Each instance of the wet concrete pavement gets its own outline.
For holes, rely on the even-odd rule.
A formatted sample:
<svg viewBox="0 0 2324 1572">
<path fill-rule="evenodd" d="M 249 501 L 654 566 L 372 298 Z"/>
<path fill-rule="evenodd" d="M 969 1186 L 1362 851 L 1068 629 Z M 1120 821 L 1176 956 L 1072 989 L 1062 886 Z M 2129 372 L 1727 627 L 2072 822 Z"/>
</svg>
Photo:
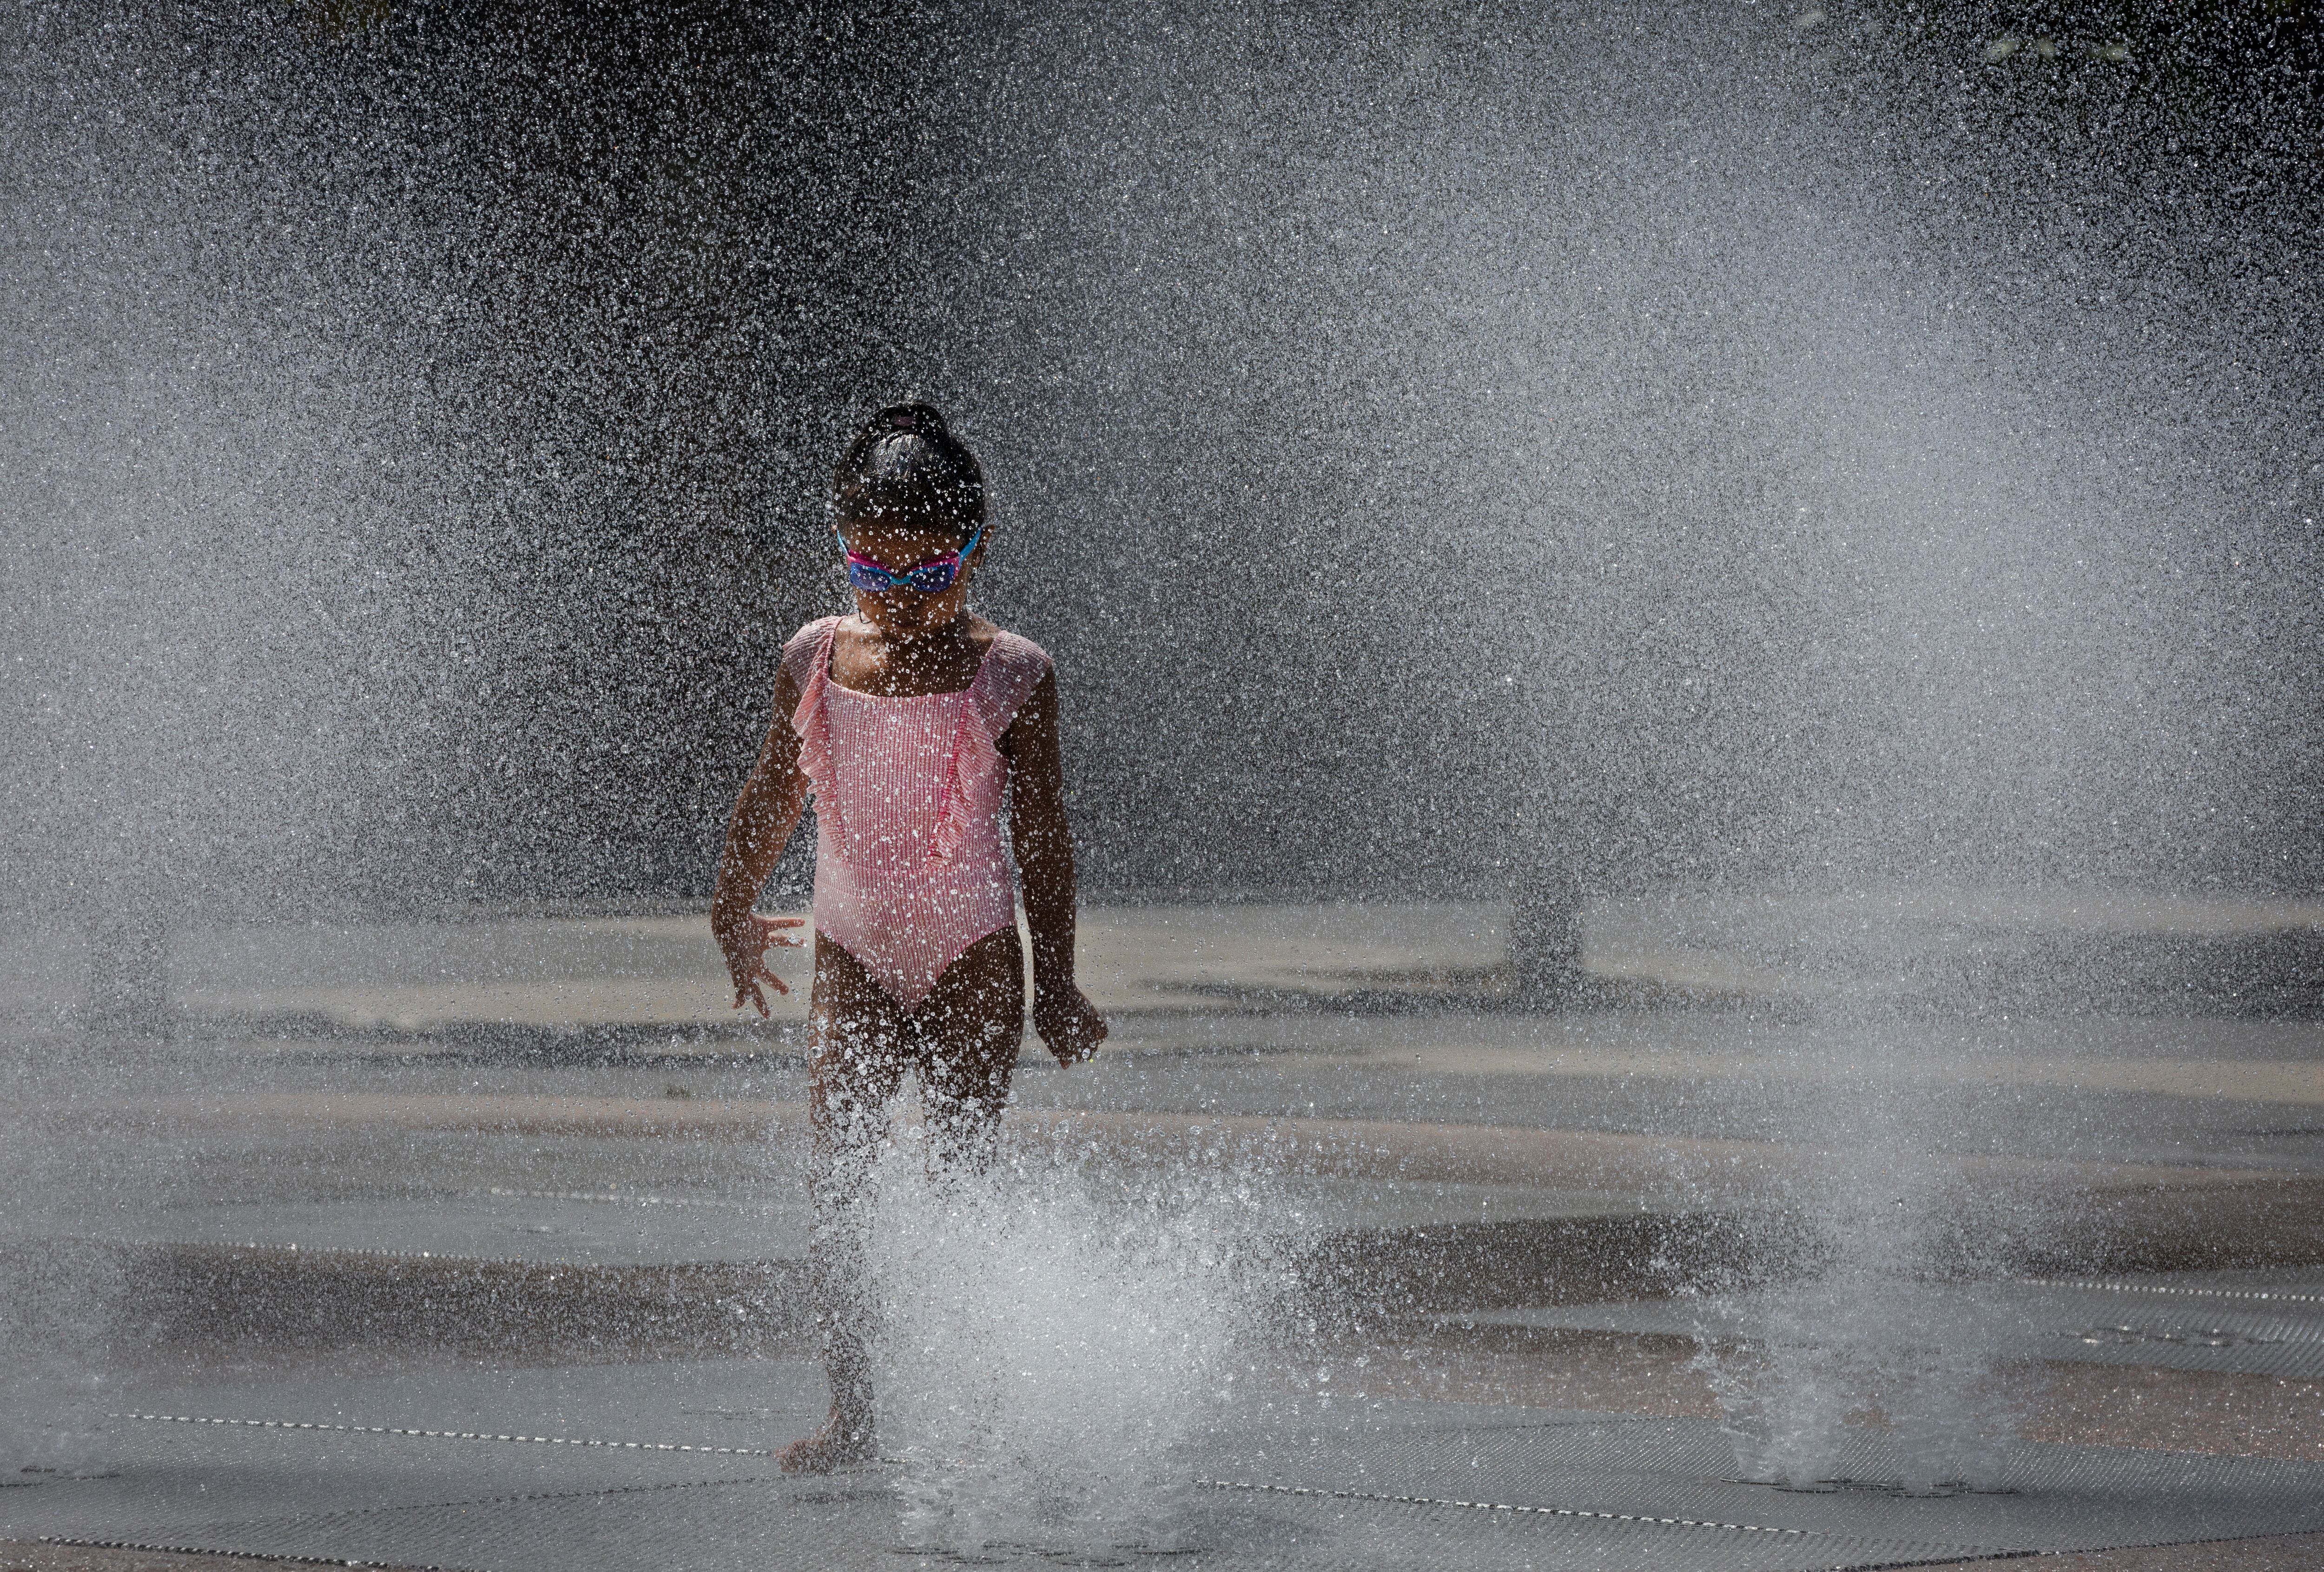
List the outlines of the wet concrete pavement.
<svg viewBox="0 0 2324 1572">
<path fill-rule="evenodd" d="M 1652 998 L 1549 1013 L 1508 1007 L 1508 910 L 1489 904 L 1093 910 L 1084 922 L 1082 976 L 1116 1029 L 1098 1063 L 1063 1070 L 1028 1036 L 1010 1126 L 1034 1147 L 1069 1142 L 1123 1182 L 1170 1162 L 1242 1162 L 1267 1170 L 1286 1234 L 1394 1256 L 1433 1229 L 1431 1308 L 1489 1304 L 1683 1288 L 1688 1273 L 1733 1269 L 1724 1221 L 1817 1205 L 1817 1190 L 1886 1171 L 1957 1207 L 1997 1197 L 2039 1221 L 2014 1265 L 2024 1271 L 2210 1268 L 2324 1258 L 2324 1031 L 2314 1019 L 2192 1013 L 2023 1013 L 1989 1008 L 1797 1007 L 1817 976 L 1735 997 L 1734 980 L 1766 960 L 1746 941 L 1784 913 L 1746 902 L 1722 916 L 1696 903 L 1653 930 L 1635 906 L 1599 917 L 1591 963 L 1611 983 L 1663 974 Z M 174 945 L 167 1039 L 68 1030 L 71 957 L 19 965 L 11 1038 L 27 1066 L 15 1083 L 59 1147 L 82 1147 L 94 1209 L 60 1186 L 80 1231 L 122 1245 L 641 1269 L 797 1262 L 805 1252 L 803 957 L 779 960 L 801 987 L 765 1022 L 737 1018 L 699 912 L 466 915 L 462 920 L 186 933 Z M 2214 944 L 2258 926 L 2281 939 L 2315 912 L 2213 902 Z M 1596 1225 L 1612 1258 L 1582 1271 L 1575 1240 Z M 2190 920 L 2185 903 L 2133 914 L 2149 926 Z M 1663 1281 L 1617 1279 L 1660 1249 Z M 1726 970 L 1719 996 L 1686 994 L 1704 968 Z M 1640 1219 L 1670 1224 L 1654 1245 Z"/>
<path fill-rule="evenodd" d="M 1744 1271 L 1783 1279 L 1776 1220 L 1830 1187 L 1890 1173 L 1943 1207 L 2006 1208 L 2032 1242 L 2003 1265 L 2020 1276 L 2095 1274 L 2120 1290 L 2324 1262 L 2324 1029 L 2307 1017 L 2153 1009 L 2026 1013 L 1981 996 L 1950 1013 L 1913 998 L 1833 1004 L 1830 977 L 1767 974 L 1766 954 L 1706 943 L 1645 942 L 1609 916 L 1596 959 L 1609 993 L 1581 1010 L 1533 1013 L 1508 1007 L 1506 911 L 1489 905 L 1092 911 L 1084 928 L 1084 976 L 1117 1029 L 1098 1064 L 1061 1071 L 1028 1039 L 1010 1122 L 1025 1151 L 1074 1151 L 1097 1184 L 1133 1187 L 1171 1168 L 1247 1168 L 1321 1290 L 1390 1305 L 1413 1397 L 1697 1413 L 1709 1400 L 1688 1363 L 1707 1332 L 1669 1298 Z M 18 1186 L 12 1235 L 74 1234 L 115 1251 L 143 1339 L 123 1355 L 146 1372 L 342 1372 L 458 1357 L 500 1365 L 689 1355 L 797 1356 L 812 1344 L 798 1308 L 806 1228 L 801 1014 L 796 995 L 767 1024 L 735 1021 L 698 913 L 510 915 L 447 923 L 212 934 L 177 945 L 166 1040 L 73 1024 L 69 955 L 20 964 L 8 1028 L 17 1107 L 53 1182 Z M 2020 1353 L 2032 1368 L 2128 1370 L 2185 1421 L 2152 1430 L 2180 1445 L 2293 1458 L 2314 1372 L 2194 1359 L 2165 1335 L 2077 1345 L 2048 1324 Z M 2124 1443 L 2110 1399 L 2076 1375 L 2042 1435 Z"/>
</svg>

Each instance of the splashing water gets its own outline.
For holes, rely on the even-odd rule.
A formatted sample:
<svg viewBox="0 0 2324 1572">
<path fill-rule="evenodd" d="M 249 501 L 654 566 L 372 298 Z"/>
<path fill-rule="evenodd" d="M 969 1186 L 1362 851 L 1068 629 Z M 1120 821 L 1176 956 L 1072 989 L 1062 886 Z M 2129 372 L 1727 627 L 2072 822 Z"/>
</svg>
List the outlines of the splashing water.
<svg viewBox="0 0 2324 1572">
<path fill-rule="evenodd" d="M 1088 1161 L 1021 1151 L 987 1175 L 933 1172 L 908 1127 L 881 1155 L 871 1259 L 881 1319 L 875 1355 L 883 1453 L 904 1462 L 904 1541 L 916 1549 L 973 1551 L 1001 1543 L 1072 1550 L 1174 1546 L 1190 1530 L 1189 1450 L 1222 1418 L 1233 1397 L 1266 1291 L 1255 1200 L 1222 1173 L 1150 1174 L 1139 1188 L 1108 1186 Z"/>
<path fill-rule="evenodd" d="M 124 1298 L 122 1262 L 117 1254 L 87 1244 L 39 1235 L 0 1239 L 0 1473 L 89 1475 L 109 1472 L 113 1443 L 105 1419 L 110 1389 L 105 1343 L 115 1328 L 106 1307 L 118 1305 Z"/>
<path fill-rule="evenodd" d="M 1960 1180 L 1960 1172 L 1926 1150 L 1931 1112 L 1906 1093 L 1876 1090 L 1882 1068 L 1922 1041 L 1915 1034 L 1860 1008 L 1853 1028 L 1834 1032 L 1808 1051 L 1826 1058 L 1832 1084 L 1849 1089 L 1825 1115 L 1823 1156 L 1784 1176 L 1785 1206 L 1762 1223 L 1761 1253 L 1800 1261 L 1803 1275 L 1775 1289 L 1710 1295 L 1697 1329 L 1703 1351 L 1696 1364 L 1710 1376 L 1742 1477 L 1800 1489 L 1867 1481 L 1867 1467 L 1884 1484 L 1916 1494 L 1998 1488 L 2013 1452 L 2019 1415 L 2015 1396 L 1998 1373 L 2009 1349 L 2025 1345 L 2024 1313 L 1993 1293 L 2006 1228 Z"/>
<path fill-rule="evenodd" d="M 1848 1262 L 1772 1299 L 1725 1308 L 1757 1341 L 1757 1359 L 1707 1352 L 1697 1363 L 1711 1379 L 1740 1477 L 1801 1489 L 1876 1481 L 1916 1495 L 1999 1489 L 2014 1450 L 2015 1416 L 2007 1390 L 1992 1378 L 1993 1327 L 1983 1325 L 1965 1295 Z"/>
<path fill-rule="evenodd" d="M 11 1474 L 54 1474 L 72 1477 L 101 1476 L 112 1471 L 113 1440 L 106 1423 L 106 1381 L 101 1374 L 74 1363 L 36 1351 L 33 1358 L 14 1364 L 0 1385 L 0 1468 Z"/>
</svg>

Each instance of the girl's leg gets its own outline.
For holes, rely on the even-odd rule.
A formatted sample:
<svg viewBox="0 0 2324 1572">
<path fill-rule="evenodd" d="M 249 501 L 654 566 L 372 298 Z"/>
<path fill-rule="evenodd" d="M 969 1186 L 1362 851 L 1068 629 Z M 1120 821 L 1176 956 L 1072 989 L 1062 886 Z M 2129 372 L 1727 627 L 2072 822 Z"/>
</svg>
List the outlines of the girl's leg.
<svg viewBox="0 0 2324 1572">
<path fill-rule="evenodd" d="M 809 1183 L 815 1219 L 809 1249 L 810 1291 L 824 1328 L 825 1362 L 835 1398 L 830 1420 L 821 1431 L 785 1449 L 779 1460 L 785 1472 L 821 1472 L 872 1455 L 873 1410 L 867 1340 L 872 1310 L 866 1293 L 870 1220 L 866 1194 L 888 1113 L 908 1059 L 909 1026 L 895 1002 L 845 948 L 817 935 L 811 1006 L 813 1039 L 809 1104 L 814 1157 Z"/>
<path fill-rule="evenodd" d="M 909 1020 L 919 1038 L 918 1063 L 933 1161 L 953 1172 L 979 1172 L 988 1168 L 995 1156 L 998 1125 L 1023 1034 L 1024 964 L 1020 938 L 1013 925 L 979 940 L 953 962 Z"/>
</svg>

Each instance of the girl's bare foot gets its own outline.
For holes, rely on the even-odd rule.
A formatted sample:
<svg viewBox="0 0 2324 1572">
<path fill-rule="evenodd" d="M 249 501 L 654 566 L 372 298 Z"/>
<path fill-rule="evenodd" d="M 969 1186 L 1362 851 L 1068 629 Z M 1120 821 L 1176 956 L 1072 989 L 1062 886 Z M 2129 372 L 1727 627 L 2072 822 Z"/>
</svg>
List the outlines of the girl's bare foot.
<svg viewBox="0 0 2324 1572">
<path fill-rule="evenodd" d="M 872 1428 L 868 1418 L 848 1418 L 835 1410 L 825 1425 L 816 1432 L 783 1448 L 778 1455 L 779 1468 L 786 1474 L 825 1474 L 843 1466 L 869 1460 L 873 1455 Z"/>
</svg>

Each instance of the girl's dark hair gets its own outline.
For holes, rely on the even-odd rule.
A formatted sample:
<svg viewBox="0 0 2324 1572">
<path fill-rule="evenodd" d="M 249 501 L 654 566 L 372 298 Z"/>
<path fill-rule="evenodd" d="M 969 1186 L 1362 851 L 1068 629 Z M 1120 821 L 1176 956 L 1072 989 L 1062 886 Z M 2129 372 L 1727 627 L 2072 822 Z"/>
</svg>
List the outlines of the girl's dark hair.
<svg viewBox="0 0 2324 1572">
<path fill-rule="evenodd" d="M 874 414 L 847 446 L 835 470 L 835 504 L 839 520 L 888 518 L 903 524 L 954 523 L 965 537 L 985 521 L 985 493 L 982 467 L 973 452 L 949 431 L 940 412 L 927 402 L 909 402 L 888 405 Z"/>
</svg>

